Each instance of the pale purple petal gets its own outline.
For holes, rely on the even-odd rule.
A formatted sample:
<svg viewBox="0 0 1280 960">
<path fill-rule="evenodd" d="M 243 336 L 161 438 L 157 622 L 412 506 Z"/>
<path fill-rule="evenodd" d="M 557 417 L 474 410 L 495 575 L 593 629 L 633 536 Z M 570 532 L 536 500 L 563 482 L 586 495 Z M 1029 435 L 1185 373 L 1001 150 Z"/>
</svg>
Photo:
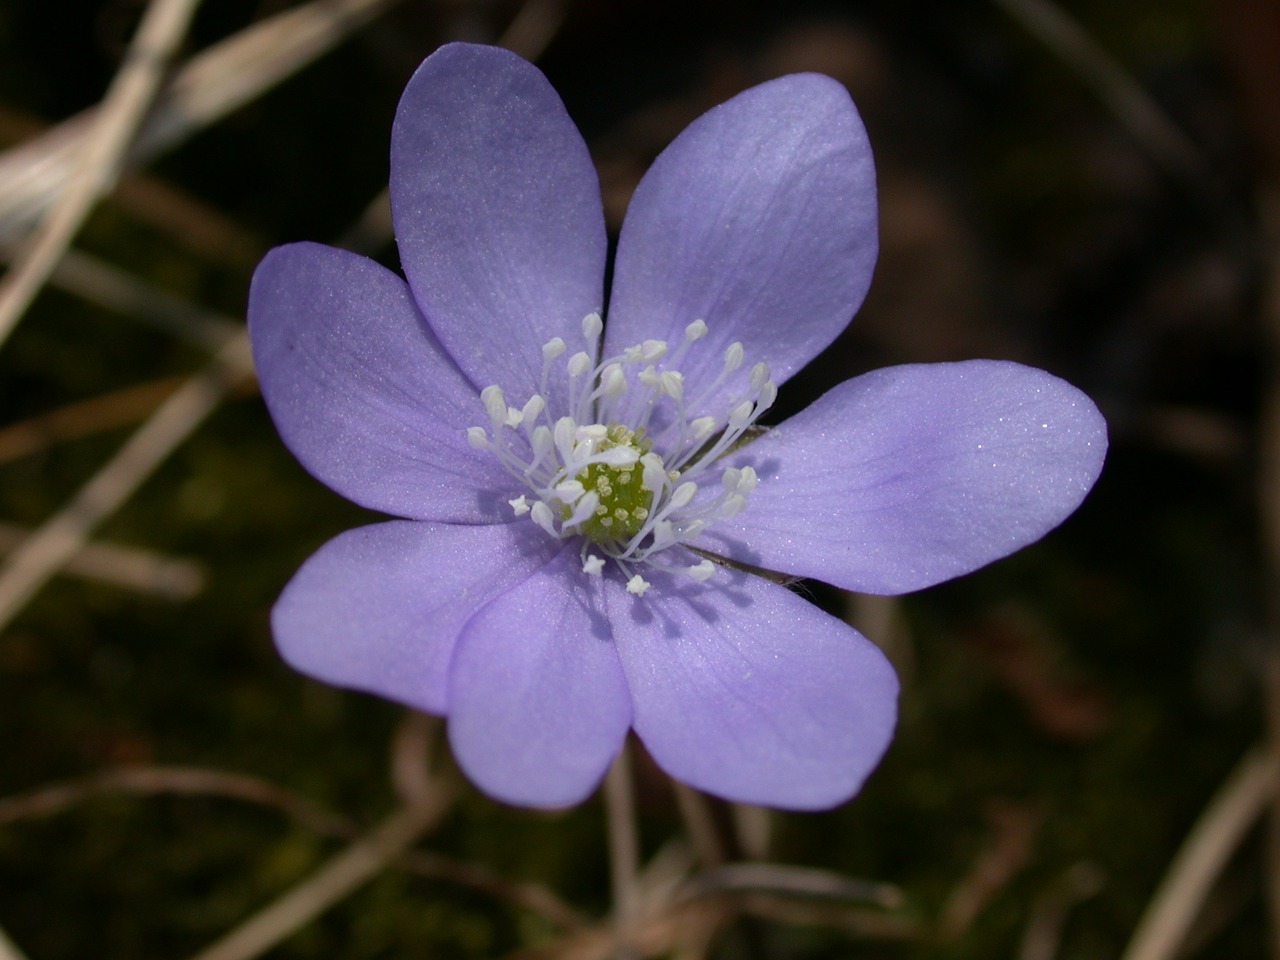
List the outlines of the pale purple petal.
<svg viewBox="0 0 1280 960">
<path fill-rule="evenodd" d="M 272 613 L 273 634 L 282 656 L 293 668 L 321 681 L 374 694 L 438 714 L 447 709 L 447 677 L 456 639 L 467 620 L 487 602 L 549 562 L 558 546 L 530 524 L 472 526 L 394 521 L 347 531 L 327 543 L 308 559 L 284 590 Z"/>
<path fill-rule="evenodd" d="M 745 562 L 869 593 L 896 594 L 916 590 L 967 573 L 1037 540 L 1076 509 L 1100 473 L 1107 446 L 1106 424 L 1094 404 L 1082 392 L 1048 373 L 1007 361 L 969 362 L 885 368 L 848 381 L 727 460 L 724 465 L 753 465 L 761 480 L 739 516 L 719 523 L 698 545 Z"/>
<path fill-rule="evenodd" d="M 630 699 L 605 617 L 598 602 L 600 580 L 582 575 L 578 550 L 569 546 L 556 560 L 485 607 L 464 629 L 451 670 L 448 735 L 458 762 L 471 779 L 490 795 L 507 802 L 535 806 L 562 806 L 580 801 L 594 789 L 621 746 L 631 720 Z"/>
<path fill-rule="evenodd" d="M 466 427 L 488 421 L 476 392 L 445 355 L 423 321 L 403 280 L 372 261 L 348 252 L 310 243 L 299 243 L 273 249 L 256 269 L 250 293 L 248 315 L 255 364 L 265 402 L 286 445 L 310 472 L 340 494 L 364 506 L 409 518 L 480 523 L 511 519 L 505 504 L 512 483 L 491 454 L 469 447 Z"/>
<path fill-rule="evenodd" d="M 677 780 L 730 800 L 794 809 L 822 809 L 841 803 L 856 793 L 887 748 L 895 723 L 898 686 L 894 671 L 878 649 L 854 630 L 783 587 L 752 575 L 722 569 L 705 585 L 646 569 L 653 586 L 642 599 L 627 595 L 616 578 L 607 578 L 609 615 L 634 704 L 634 728 L 657 763 Z M 662 558 L 679 562 L 679 551 L 668 551 Z"/>
<path fill-rule="evenodd" d="M 748 90 L 697 119 L 659 156 L 634 193 L 620 237 L 607 332 L 608 353 L 649 337 L 679 343 L 689 322 L 704 318 L 710 331 L 681 364 L 691 395 L 720 372 L 725 347 L 737 340 L 744 344 L 748 363 L 767 362 L 778 384 L 798 370 L 843 331 L 868 290 L 878 245 L 874 173 L 871 152 L 862 123 L 845 89 L 830 77 L 808 74 L 788 76 Z"/>
<path fill-rule="evenodd" d="M 400 258 L 414 294 L 442 343 L 478 388 L 496 383 L 522 402 L 538 389 L 542 344 L 558 335 L 571 345 L 581 343 L 580 320 L 601 307 L 607 242 L 597 176 L 586 146 L 556 93 L 538 69 L 505 49 L 452 43 L 428 57 L 411 79 L 399 104 L 392 135 L 390 193 Z"/>
</svg>

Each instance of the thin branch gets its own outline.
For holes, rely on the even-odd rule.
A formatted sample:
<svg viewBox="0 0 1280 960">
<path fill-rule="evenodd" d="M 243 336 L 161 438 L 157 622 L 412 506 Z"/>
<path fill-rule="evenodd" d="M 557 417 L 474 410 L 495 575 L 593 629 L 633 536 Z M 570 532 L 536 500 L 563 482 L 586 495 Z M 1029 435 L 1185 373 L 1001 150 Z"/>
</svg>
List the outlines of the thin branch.
<svg viewBox="0 0 1280 960">
<path fill-rule="evenodd" d="M 128 167 L 142 165 L 255 98 L 329 50 L 395 0 L 312 0 L 247 28 L 189 59 L 160 93 L 124 161 Z M 78 150 L 96 114 L 92 108 L 57 125 L 43 135 L 0 156 L 0 223 L 9 227 L 38 218 L 72 175 Z"/>
<path fill-rule="evenodd" d="M 1277 769 L 1273 756 L 1260 747 L 1247 755 L 1236 767 L 1209 803 L 1188 835 L 1147 908 L 1121 960 L 1166 960 L 1176 955 L 1210 890 L 1227 861 L 1264 810 L 1277 785 Z"/>
<path fill-rule="evenodd" d="M 820 869 L 772 863 L 732 863 L 701 872 L 683 884 L 678 895 L 681 900 L 728 894 L 764 893 L 777 896 L 868 904 L 887 909 L 901 908 L 906 899 L 899 888 L 890 884 L 847 877 Z"/>
<path fill-rule="evenodd" d="M 1219 214 L 1229 193 L 1192 140 L 1172 121 L 1154 98 L 1064 9 L 1050 0 L 991 0 L 1037 39 L 1088 85 L 1117 120 L 1156 163 Z"/>
<path fill-rule="evenodd" d="M 130 386 L 38 414 L 30 418 L 0 427 L 0 464 L 8 463 L 43 452 L 55 445 L 92 436 L 139 422 L 148 416 L 185 381 L 183 377 L 172 376 Z"/>
<path fill-rule="evenodd" d="M 27 960 L 26 956 L 8 936 L 3 929 L 0 929 L 0 960 Z"/>
<path fill-rule="evenodd" d="M 323 835 L 350 838 L 355 830 L 347 821 L 323 809 L 305 797 L 264 780 L 239 773 L 192 767 L 145 766 L 115 769 L 86 777 L 54 784 L 0 800 L 0 825 L 8 825 L 19 821 L 56 815 L 98 796 L 119 793 L 143 795 L 172 794 L 228 798 L 276 808 L 302 825 Z"/>
<path fill-rule="evenodd" d="M 619 953 L 619 957 L 631 955 L 627 946 L 640 906 L 637 880 L 639 872 L 639 843 L 635 817 L 633 786 L 627 745 L 625 741 L 606 775 L 603 789 L 606 814 L 611 883 L 613 899 L 613 920 L 624 946 Z"/>
<path fill-rule="evenodd" d="M 0 631 L 8 625 L 27 602 L 85 543 L 93 529 L 121 506 L 181 442 L 185 441 L 215 408 L 236 382 L 251 374 L 247 337 L 239 336 L 228 343 L 208 369 L 190 379 L 164 402 L 105 466 L 56 514 L 14 551 L 0 571 Z"/>
<path fill-rule="evenodd" d="M 205 568 L 195 560 L 166 556 L 150 550 L 102 541 L 84 543 L 79 550 L 68 559 L 62 571 L 66 575 L 173 600 L 185 600 L 195 596 L 204 588 Z M 0 556 L 6 556 L 31 535 L 28 529 L 12 524 L 0 523 Z"/>
<path fill-rule="evenodd" d="M 355 842 L 332 859 L 320 870 L 196 956 L 191 960 L 252 960 L 274 947 L 392 864 L 425 833 L 437 824 L 449 806 L 450 797 L 442 789 L 425 802 L 400 809 L 365 837 Z"/>
<path fill-rule="evenodd" d="M 229 335 L 243 328 L 240 321 L 206 307 L 191 302 L 88 253 L 72 249 L 66 251 L 50 277 L 51 285 L 125 317 L 165 333 L 209 353 L 215 353 L 226 341 Z M 7 256 L 9 244 L 0 240 L 0 256 Z"/>
<path fill-rule="evenodd" d="M 726 853 L 708 799 L 697 790 L 673 779 L 671 783 L 682 820 L 699 861 L 704 868 L 717 867 L 726 861 Z"/>
<path fill-rule="evenodd" d="M 61 197 L 0 282 L 0 345 L 4 342 L 43 285 L 100 198 L 111 190 L 119 175 L 123 157 L 159 87 L 169 61 L 185 35 L 199 0 L 151 0 L 121 67 L 99 109 L 76 164 L 74 173 Z"/>
</svg>

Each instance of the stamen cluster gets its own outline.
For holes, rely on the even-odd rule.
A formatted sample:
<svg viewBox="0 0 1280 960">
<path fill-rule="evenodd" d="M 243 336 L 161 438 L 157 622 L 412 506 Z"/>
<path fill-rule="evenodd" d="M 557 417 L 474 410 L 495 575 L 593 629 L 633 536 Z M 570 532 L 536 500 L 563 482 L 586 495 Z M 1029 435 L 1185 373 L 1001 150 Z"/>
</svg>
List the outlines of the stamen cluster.
<svg viewBox="0 0 1280 960">
<path fill-rule="evenodd" d="M 543 345 L 540 389 L 519 407 L 509 406 L 501 387 L 492 384 L 480 392 L 491 426 L 468 429 L 471 446 L 493 452 L 508 472 L 529 490 L 508 502 L 516 516 L 526 516 L 557 539 L 581 536 L 583 571 L 600 576 L 607 556 L 628 576 L 627 590 L 640 596 L 651 586 L 633 567 L 642 563 L 704 581 L 716 570 L 710 559 L 689 566 L 664 562 L 660 554 L 669 547 L 694 540 L 711 522 L 738 514 L 758 481 L 751 467 L 723 469 L 717 492 L 704 491 L 712 464 L 735 446 L 774 402 L 777 392 L 765 363 L 757 363 L 743 375 L 744 346 L 736 341 L 726 349 L 720 374 L 695 397 L 685 400 L 685 378 L 676 366 L 709 329 L 703 320 L 692 321 L 674 352 L 663 340 L 646 340 L 608 358 L 598 359 L 603 321 L 592 312 L 580 324 L 585 348 L 569 356 L 563 366 L 568 391 L 553 395 L 548 386 L 568 348 L 559 336 Z M 736 373 L 743 386 L 723 414 L 688 417 Z M 559 395 L 567 396 L 566 410 L 551 410 Z"/>
</svg>

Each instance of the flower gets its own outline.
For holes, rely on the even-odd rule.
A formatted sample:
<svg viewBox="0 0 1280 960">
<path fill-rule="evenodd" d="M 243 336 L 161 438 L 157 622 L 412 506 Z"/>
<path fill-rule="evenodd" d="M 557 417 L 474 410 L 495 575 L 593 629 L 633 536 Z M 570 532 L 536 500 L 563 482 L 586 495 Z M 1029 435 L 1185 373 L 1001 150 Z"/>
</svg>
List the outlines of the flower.
<svg viewBox="0 0 1280 960">
<path fill-rule="evenodd" d="M 567 805 L 588 796 L 633 728 L 658 764 L 677 779 L 728 799 L 795 809 L 823 809 L 852 797 L 887 748 L 896 718 L 897 678 L 880 651 L 852 629 L 751 567 L 821 579 L 842 588 L 894 595 L 971 571 L 1039 538 L 1076 508 L 1101 469 L 1106 425 L 1087 397 L 1049 373 L 993 361 L 893 367 L 850 380 L 769 431 L 758 427 L 778 388 L 840 333 L 866 294 L 877 249 L 874 174 L 864 128 L 844 88 L 826 76 L 792 75 L 750 89 L 701 117 L 664 151 L 636 189 L 619 240 L 606 325 L 601 319 L 607 244 L 598 183 L 586 146 L 542 73 L 503 50 L 453 43 L 427 58 L 408 84 L 393 124 L 390 183 L 394 225 L 406 280 L 365 258 L 304 242 L 271 250 L 253 277 L 248 320 L 264 398 L 285 443 L 314 476 L 356 503 L 403 518 L 347 531 L 320 548 L 289 582 L 271 616 L 275 640 L 285 660 L 308 675 L 444 715 L 457 761 L 483 790 L 509 803 Z"/>
</svg>

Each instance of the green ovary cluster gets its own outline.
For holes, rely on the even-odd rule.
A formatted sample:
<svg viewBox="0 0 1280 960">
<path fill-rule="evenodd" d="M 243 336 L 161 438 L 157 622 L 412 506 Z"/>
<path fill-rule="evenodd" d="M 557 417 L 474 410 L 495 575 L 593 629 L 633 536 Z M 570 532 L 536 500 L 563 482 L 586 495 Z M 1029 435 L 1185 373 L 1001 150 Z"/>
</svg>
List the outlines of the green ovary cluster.
<svg viewBox="0 0 1280 960">
<path fill-rule="evenodd" d="M 597 463 L 589 466 L 575 477 L 587 491 L 593 491 L 599 496 L 599 505 L 592 516 L 581 525 L 581 532 L 591 541 L 601 543 L 629 538 L 639 532 L 649 514 L 654 492 L 643 484 L 643 469 L 639 463 L 623 467 L 617 467 Z M 609 424 L 607 438 L 596 448 L 601 451 L 620 446 L 631 446 L 640 457 L 647 453 L 652 444 L 643 434 L 618 424 Z"/>
</svg>

